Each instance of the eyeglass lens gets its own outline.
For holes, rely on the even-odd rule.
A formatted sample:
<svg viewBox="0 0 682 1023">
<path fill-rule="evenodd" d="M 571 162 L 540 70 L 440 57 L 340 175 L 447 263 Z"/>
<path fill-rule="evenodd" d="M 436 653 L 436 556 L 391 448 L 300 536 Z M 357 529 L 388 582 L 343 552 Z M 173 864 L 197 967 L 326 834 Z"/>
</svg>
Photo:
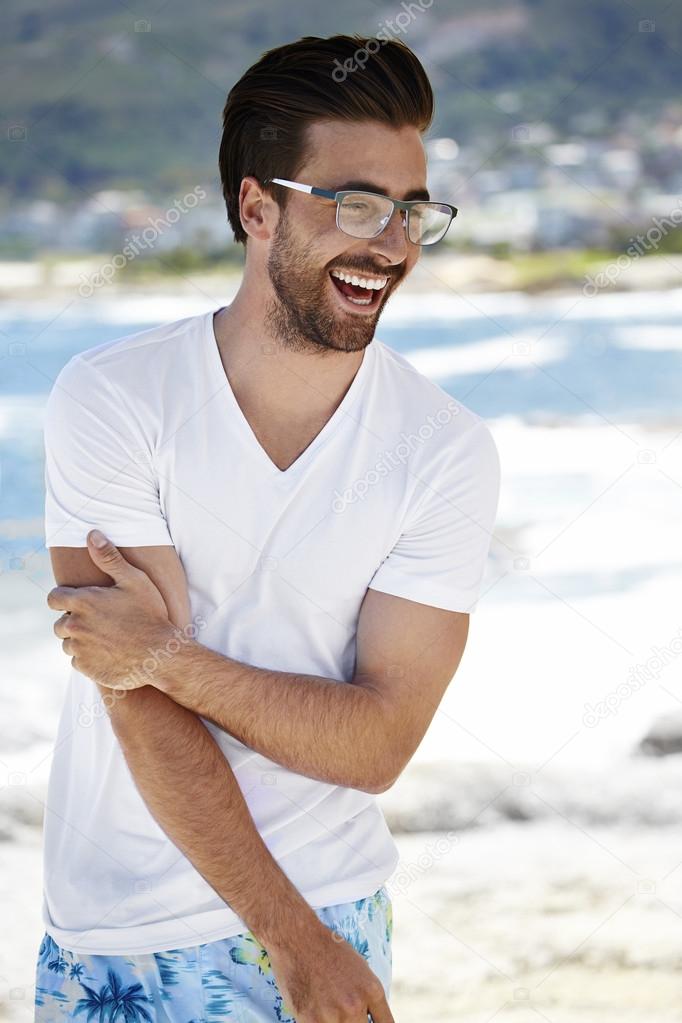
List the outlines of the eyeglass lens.
<svg viewBox="0 0 682 1023">
<path fill-rule="evenodd" d="M 347 193 L 338 205 L 338 227 L 352 237 L 369 238 L 378 235 L 386 226 L 393 211 L 393 205 L 388 198 L 368 193 Z M 423 202 L 411 207 L 407 213 L 408 239 L 415 244 L 432 244 L 443 237 L 451 221 L 451 212 L 447 207 L 437 203 Z"/>
</svg>

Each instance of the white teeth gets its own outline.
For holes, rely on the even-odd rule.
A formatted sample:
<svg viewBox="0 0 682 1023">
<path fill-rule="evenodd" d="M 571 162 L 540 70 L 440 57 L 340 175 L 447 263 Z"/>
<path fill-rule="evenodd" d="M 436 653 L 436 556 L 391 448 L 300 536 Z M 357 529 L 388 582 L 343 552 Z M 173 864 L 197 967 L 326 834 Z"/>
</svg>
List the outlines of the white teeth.
<svg viewBox="0 0 682 1023">
<path fill-rule="evenodd" d="M 388 281 L 387 277 L 377 278 L 364 278 L 353 275 L 337 270 L 333 270 L 331 275 L 341 280 L 354 285 L 358 285 L 367 289 L 376 290 L 380 290 L 385 286 Z"/>
</svg>

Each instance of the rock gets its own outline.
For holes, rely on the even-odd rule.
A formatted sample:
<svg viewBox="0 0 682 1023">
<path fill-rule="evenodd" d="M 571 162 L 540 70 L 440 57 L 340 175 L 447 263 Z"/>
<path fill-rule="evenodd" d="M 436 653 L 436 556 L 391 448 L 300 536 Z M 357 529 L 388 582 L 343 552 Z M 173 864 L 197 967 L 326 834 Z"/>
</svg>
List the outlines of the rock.
<svg viewBox="0 0 682 1023">
<path fill-rule="evenodd" d="M 652 756 L 665 756 L 682 752 L 682 711 L 672 711 L 658 717 L 652 724 L 637 748 L 637 752 Z"/>
</svg>

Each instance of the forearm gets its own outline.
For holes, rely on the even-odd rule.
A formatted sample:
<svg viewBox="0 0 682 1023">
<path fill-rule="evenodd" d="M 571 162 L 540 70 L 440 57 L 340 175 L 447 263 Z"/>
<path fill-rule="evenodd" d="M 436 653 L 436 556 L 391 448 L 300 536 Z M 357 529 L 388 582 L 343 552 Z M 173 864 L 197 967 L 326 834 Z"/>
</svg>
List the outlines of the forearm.
<svg viewBox="0 0 682 1023">
<path fill-rule="evenodd" d="M 392 781 L 391 742 L 387 714 L 380 694 L 370 686 L 351 682 L 341 682 L 318 676 L 272 671 L 248 665 L 226 657 L 197 643 L 186 643 L 180 651 L 157 669 L 151 683 L 178 703 L 213 722 L 249 747 L 295 772 L 323 781 L 371 792 L 381 791 Z"/>
<path fill-rule="evenodd" d="M 126 693 L 119 699 L 111 700 L 112 690 L 99 686 L 115 732 L 136 785 L 149 810 L 162 829 L 224 901 L 244 920 L 261 944 L 276 946 L 285 936 L 302 935 L 319 925 L 316 915 L 273 858 L 257 830 L 232 769 L 204 724 L 192 713 L 149 685 Z"/>
</svg>

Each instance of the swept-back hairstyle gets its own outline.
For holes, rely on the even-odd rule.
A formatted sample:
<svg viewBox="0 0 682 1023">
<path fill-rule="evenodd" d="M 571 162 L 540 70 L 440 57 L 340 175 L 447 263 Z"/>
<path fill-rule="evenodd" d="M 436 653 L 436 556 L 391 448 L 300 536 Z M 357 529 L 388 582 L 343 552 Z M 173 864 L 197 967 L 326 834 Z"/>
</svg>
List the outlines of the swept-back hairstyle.
<svg viewBox="0 0 682 1023">
<path fill-rule="evenodd" d="M 231 89 L 223 111 L 223 130 L 219 153 L 219 166 L 228 219 L 238 243 L 248 241 L 239 217 L 239 190 L 244 176 L 254 176 L 261 182 L 272 177 L 294 179 L 305 158 L 306 128 L 315 120 L 336 119 L 348 122 L 378 121 L 396 128 L 413 126 L 423 133 L 430 127 L 434 110 L 433 92 L 425 71 L 417 57 L 404 43 L 394 39 L 339 35 L 327 38 L 309 36 L 265 52 Z M 289 197 L 288 190 L 280 189 L 279 204 L 284 207 Z"/>
</svg>

